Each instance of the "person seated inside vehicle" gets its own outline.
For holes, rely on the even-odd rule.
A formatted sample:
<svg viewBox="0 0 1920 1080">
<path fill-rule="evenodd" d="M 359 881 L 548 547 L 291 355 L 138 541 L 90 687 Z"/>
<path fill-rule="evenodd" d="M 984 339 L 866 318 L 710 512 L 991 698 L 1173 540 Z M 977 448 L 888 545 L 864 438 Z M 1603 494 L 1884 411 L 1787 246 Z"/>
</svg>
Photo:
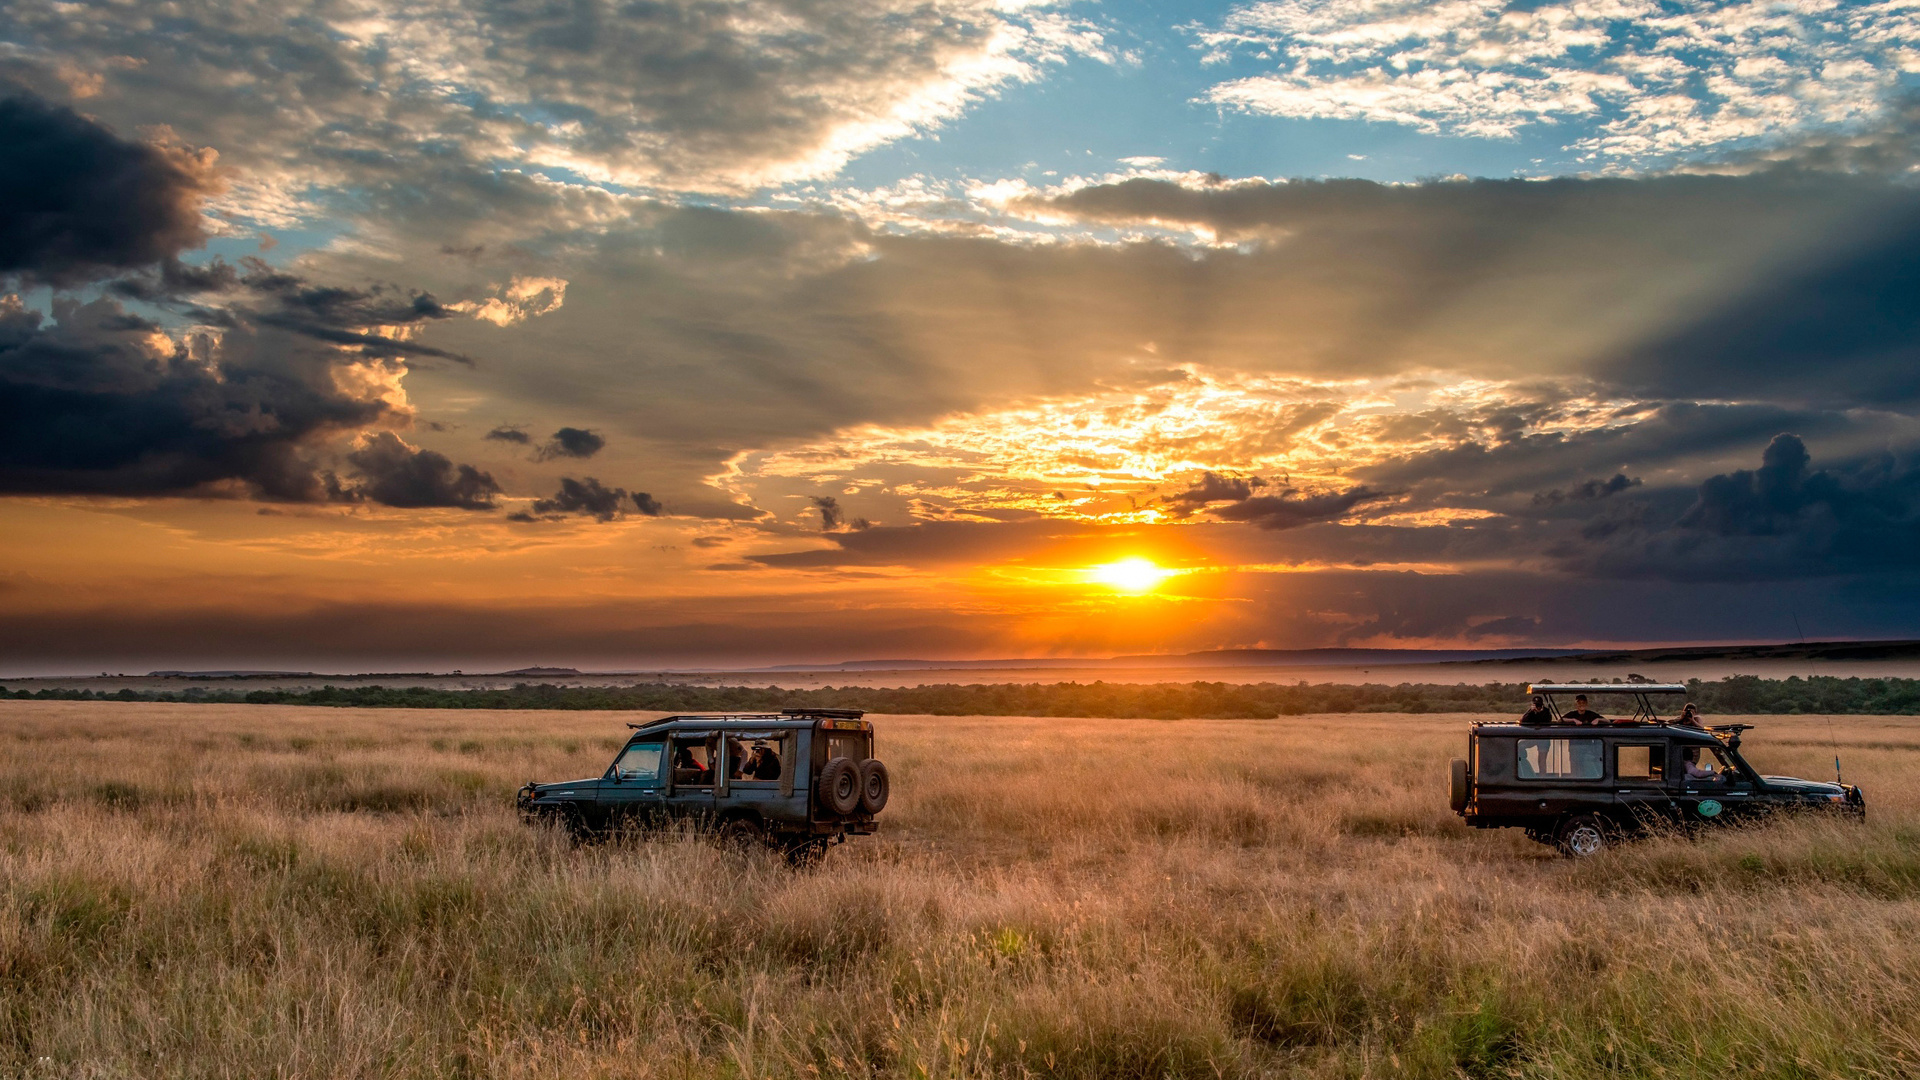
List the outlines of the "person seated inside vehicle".
<svg viewBox="0 0 1920 1080">
<path fill-rule="evenodd" d="M 1544 695 L 1534 695 L 1531 706 L 1520 718 L 1519 724 L 1530 726 L 1543 726 L 1551 724 L 1554 720 L 1552 712 L 1548 709 Z"/>
<path fill-rule="evenodd" d="M 730 779 L 742 779 L 750 775 L 747 766 L 747 752 L 744 742 L 738 739 L 729 739 L 727 747 L 727 760 L 729 764 L 728 774 Z"/>
<path fill-rule="evenodd" d="M 676 748 L 673 764 L 676 782 L 692 783 L 697 784 L 710 782 L 709 772 L 706 764 L 695 755 L 695 743 L 679 743 Z"/>
<path fill-rule="evenodd" d="M 778 755 L 768 745 L 762 744 L 756 746 L 746 763 L 745 771 L 748 778 L 756 780 L 779 780 L 781 772 L 781 765 Z"/>
<path fill-rule="evenodd" d="M 1683 753 L 1684 775 L 1687 780 L 1714 780 L 1720 778 L 1720 772 L 1714 768 L 1711 760 L 1706 764 L 1700 763 L 1701 747 L 1687 747 Z"/>
<path fill-rule="evenodd" d="M 1584 726 L 1600 725 L 1606 723 L 1606 718 L 1589 707 L 1586 695 L 1577 695 L 1575 699 L 1575 709 L 1568 711 L 1562 715 L 1562 722 Z"/>
<path fill-rule="evenodd" d="M 1673 722 L 1677 725 L 1690 727 L 1698 729 L 1705 729 L 1699 718 L 1697 707 L 1694 703 L 1688 702 L 1684 707 L 1679 717 Z"/>
</svg>

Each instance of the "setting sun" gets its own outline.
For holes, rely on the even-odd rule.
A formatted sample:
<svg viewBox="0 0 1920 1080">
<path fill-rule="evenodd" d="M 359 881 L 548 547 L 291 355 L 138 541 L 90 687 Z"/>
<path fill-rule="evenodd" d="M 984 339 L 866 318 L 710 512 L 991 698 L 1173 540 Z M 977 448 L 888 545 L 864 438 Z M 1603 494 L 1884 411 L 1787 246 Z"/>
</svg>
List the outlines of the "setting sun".
<svg viewBox="0 0 1920 1080">
<path fill-rule="evenodd" d="M 1125 592 L 1148 592 L 1175 572 L 1161 567 L 1143 557 L 1131 557 L 1114 562 L 1093 567 L 1088 572 L 1090 579 Z"/>
</svg>

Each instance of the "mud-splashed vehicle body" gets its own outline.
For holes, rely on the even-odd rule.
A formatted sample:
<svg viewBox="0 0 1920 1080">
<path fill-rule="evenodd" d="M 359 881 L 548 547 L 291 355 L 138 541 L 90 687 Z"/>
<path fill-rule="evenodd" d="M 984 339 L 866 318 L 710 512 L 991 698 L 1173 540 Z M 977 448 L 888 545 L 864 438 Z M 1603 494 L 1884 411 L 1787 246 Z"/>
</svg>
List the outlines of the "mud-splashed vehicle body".
<svg viewBox="0 0 1920 1080">
<path fill-rule="evenodd" d="M 1522 828 L 1529 837 L 1577 858 L 1594 855 L 1613 842 L 1659 830 L 1749 822 L 1784 810 L 1836 812 L 1865 818 L 1864 797 L 1857 786 L 1759 774 L 1740 754 L 1741 736 L 1751 725 L 1696 727 L 1659 719 L 1648 695 L 1686 692 L 1680 684 L 1534 684 L 1528 691 L 1547 699 L 1545 723 L 1475 722 L 1468 733 L 1467 757 L 1451 762 L 1451 808 L 1474 828 Z M 1593 696 L 1631 694 L 1637 704 L 1632 717 L 1585 725 L 1566 722 L 1553 697 L 1576 692 Z"/>
<path fill-rule="evenodd" d="M 517 804 L 528 820 L 558 823 L 580 838 L 602 837 L 622 829 L 647 829 L 687 820 L 732 839 L 772 844 L 797 860 L 812 859 L 847 836 L 873 833 L 891 790 L 887 769 L 874 757 L 874 728 L 861 711 L 820 709 L 760 714 L 678 715 L 629 726 L 633 732 L 601 776 L 559 783 L 529 783 L 518 792 Z"/>
</svg>

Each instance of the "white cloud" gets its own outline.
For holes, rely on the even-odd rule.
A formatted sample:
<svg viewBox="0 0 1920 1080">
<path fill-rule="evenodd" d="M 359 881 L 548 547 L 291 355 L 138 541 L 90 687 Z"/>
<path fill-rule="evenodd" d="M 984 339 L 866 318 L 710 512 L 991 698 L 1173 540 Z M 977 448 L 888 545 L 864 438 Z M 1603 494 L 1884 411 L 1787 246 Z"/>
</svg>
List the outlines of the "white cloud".
<svg viewBox="0 0 1920 1080">
<path fill-rule="evenodd" d="M 1287 117 L 1357 119 L 1405 125 L 1429 133 L 1505 139 L 1536 123 L 1570 125 L 1569 148 L 1591 159 L 1641 160 L 1742 145 L 1809 127 L 1858 123 L 1876 114 L 1920 45 L 1920 10 L 1901 0 L 1849 6 L 1817 0 L 1802 3 L 1624 0 L 1571 0 L 1520 12 L 1497 0 L 1264 0 L 1236 10 L 1220 26 L 1198 33 L 1210 62 L 1248 54 L 1273 63 L 1275 71 L 1215 84 L 1205 100 L 1246 111 Z"/>
<path fill-rule="evenodd" d="M 194 145 L 214 147 L 235 172 L 231 195 L 215 208 L 254 225 L 286 228 L 319 217 L 332 195 L 370 185 L 444 186 L 455 171 L 524 170 L 648 191 L 736 193 L 835 174 L 850 158 L 889 141 L 940 126 L 979 100 L 1078 55 L 1121 64 L 1097 25 L 1045 4 L 1007 6 L 988 0 L 674 0 L 642 5 L 522 5 L 503 0 L 325 0 L 179 0 L 161 7 L 77 0 L 0 7 L 0 76 L 85 96 L 87 110 L 124 131 L 165 123 Z"/>
</svg>

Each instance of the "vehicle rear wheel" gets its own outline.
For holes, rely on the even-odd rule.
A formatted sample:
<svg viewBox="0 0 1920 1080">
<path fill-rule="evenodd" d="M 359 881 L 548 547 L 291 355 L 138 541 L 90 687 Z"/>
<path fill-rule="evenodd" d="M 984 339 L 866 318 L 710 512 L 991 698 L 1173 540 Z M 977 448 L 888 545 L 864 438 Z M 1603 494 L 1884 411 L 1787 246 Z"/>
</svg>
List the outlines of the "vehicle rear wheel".
<svg viewBox="0 0 1920 1080">
<path fill-rule="evenodd" d="M 1580 815 L 1567 820 L 1559 831 L 1557 840 L 1560 850 L 1569 857 L 1579 859 L 1589 858 L 1604 851 L 1608 843 L 1608 837 L 1599 819 L 1591 815 Z"/>
<path fill-rule="evenodd" d="M 887 803 L 890 791 L 889 775 L 885 766 L 878 759 L 868 759 L 859 765 L 860 785 L 860 807 L 867 814 L 876 815 L 882 811 Z"/>
<path fill-rule="evenodd" d="M 743 852 L 752 850 L 766 842 L 766 831 L 759 822 L 745 817 L 734 816 L 724 819 L 717 824 L 713 831 L 714 840 L 724 849 Z"/>
<path fill-rule="evenodd" d="M 828 841 L 823 838 L 811 838 L 789 845 L 784 853 L 789 866 L 796 868 L 809 868 L 817 865 L 824 859 L 828 846 Z"/>
<path fill-rule="evenodd" d="M 1456 814 L 1463 813 L 1468 803 L 1467 762 L 1463 759 L 1454 759 L 1450 764 L 1450 806 Z"/>
<path fill-rule="evenodd" d="M 822 810 L 834 816 L 845 817 L 859 811 L 861 796 L 861 779 L 858 765 L 851 758 L 837 757 L 827 762 L 821 772 L 817 786 L 817 800 Z"/>
</svg>

